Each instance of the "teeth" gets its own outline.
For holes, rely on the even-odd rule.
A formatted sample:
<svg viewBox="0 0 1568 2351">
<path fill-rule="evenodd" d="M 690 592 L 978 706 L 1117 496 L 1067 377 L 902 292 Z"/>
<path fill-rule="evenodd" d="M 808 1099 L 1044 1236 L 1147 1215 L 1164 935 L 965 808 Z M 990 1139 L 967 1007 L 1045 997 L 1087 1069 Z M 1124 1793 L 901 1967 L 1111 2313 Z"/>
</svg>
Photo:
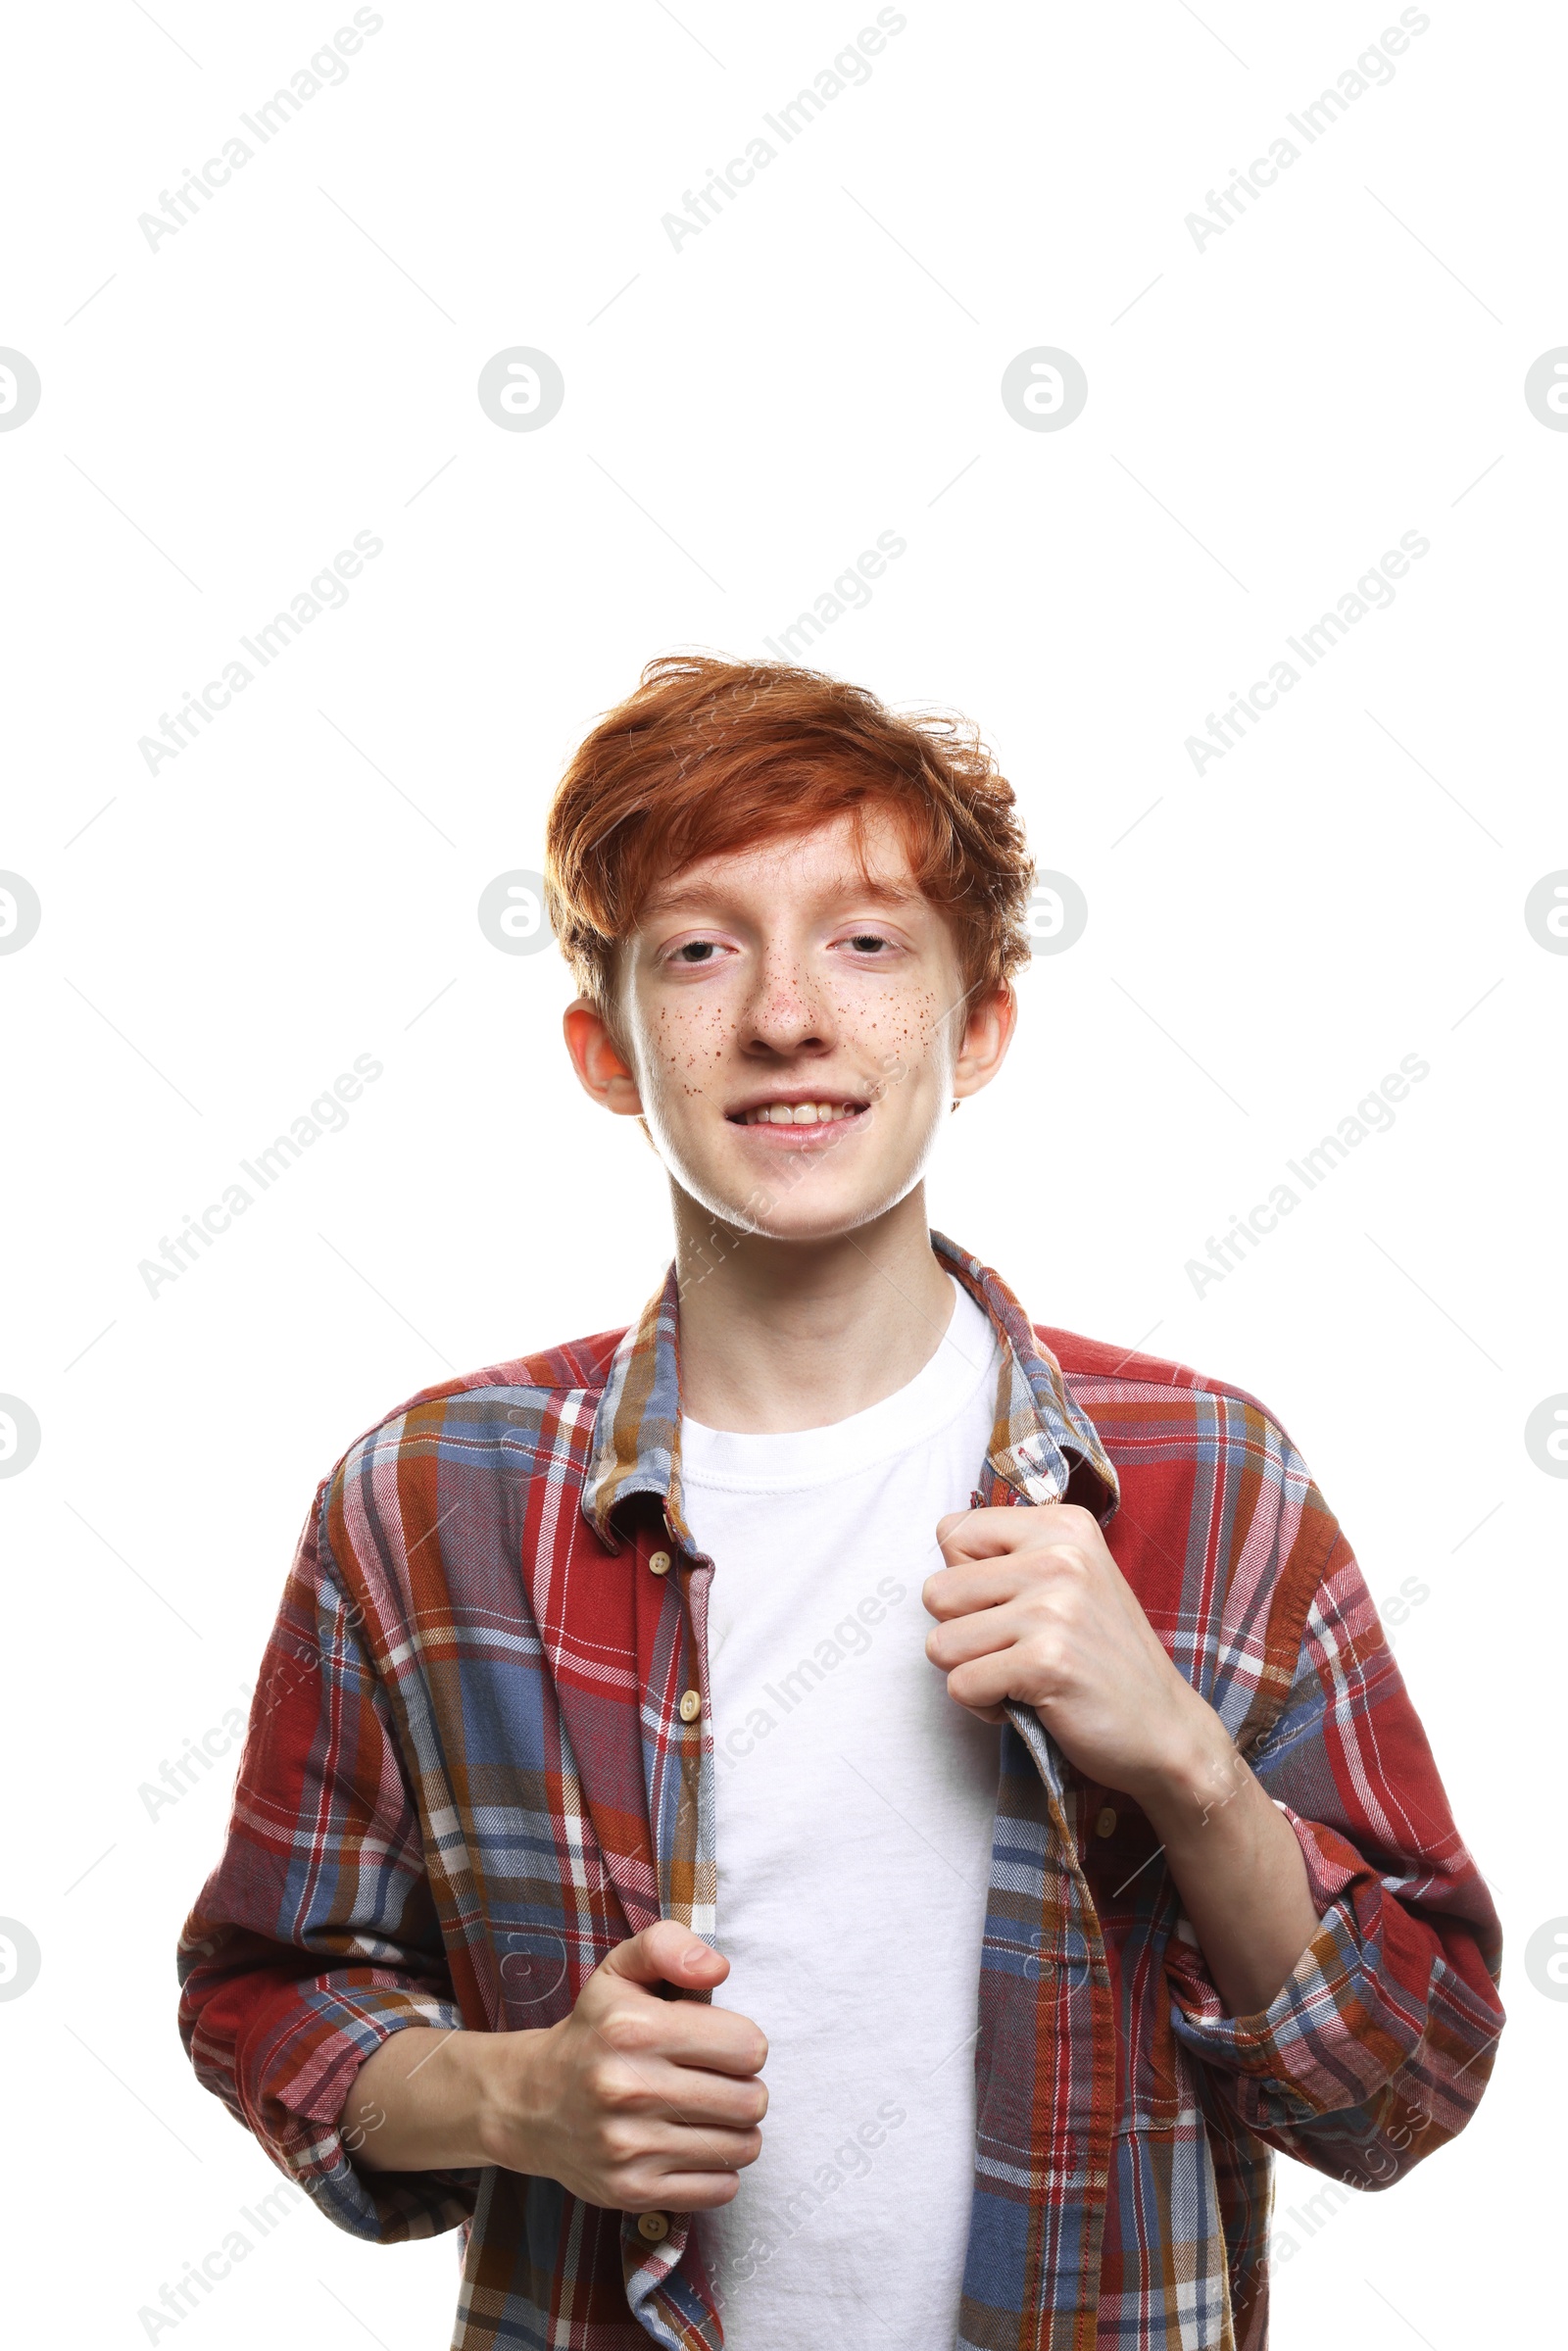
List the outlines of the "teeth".
<svg viewBox="0 0 1568 2351">
<path fill-rule="evenodd" d="M 777 1103 L 760 1105 L 746 1114 L 746 1123 L 768 1123 L 806 1126 L 830 1122 L 849 1115 L 847 1104 L 822 1102 L 797 1104 Z"/>
</svg>

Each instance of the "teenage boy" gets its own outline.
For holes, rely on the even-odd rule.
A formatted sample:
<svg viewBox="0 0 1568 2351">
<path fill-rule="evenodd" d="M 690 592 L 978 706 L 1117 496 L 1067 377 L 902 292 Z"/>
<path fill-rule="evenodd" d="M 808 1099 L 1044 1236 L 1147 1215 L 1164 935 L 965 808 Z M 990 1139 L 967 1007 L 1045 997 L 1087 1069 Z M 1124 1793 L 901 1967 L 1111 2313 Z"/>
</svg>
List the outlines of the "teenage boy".
<svg viewBox="0 0 1568 2351">
<path fill-rule="evenodd" d="M 575 1072 L 596 1103 L 640 1122 L 669 1176 L 676 1259 L 637 1323 L 427 1389 L 354 1445 L 316 1496 L 258 1690 L 226 1851 L 185 1931 L 182 2026 L 200 2076 L 343 2228 L 380 2241 L 465 2229 L 457 2345 L 760 2350 L 1262 2346 L 1271 2147 L 1361 2187 L 1388 2184 L 1461 2127 L 1483 2088 L 1499 2030 L 1497 1927 L 1348 1546 L 1285 1433 L 1252 1397 L 1181 1367 L 1031 1324 L 1001 1279 L 927 1226 L 921 1175 L 947 1116 L 999 1072 L 1012 1033 L 1031 870 L 1010 790 L 975 739 L 811 671 L 666 659 L 593 731 L 558 791 L 547 832 L 552 917 L 582 989 L 564 1018 Z M 1093 1053 L 1064 1037 L 1038 1151 L 997 1174 L 1050 1215 L 1052 1157 L 1093 1149 Z M 550 1246 L 581 1246 L 563 1185 Z"/>
</svg>

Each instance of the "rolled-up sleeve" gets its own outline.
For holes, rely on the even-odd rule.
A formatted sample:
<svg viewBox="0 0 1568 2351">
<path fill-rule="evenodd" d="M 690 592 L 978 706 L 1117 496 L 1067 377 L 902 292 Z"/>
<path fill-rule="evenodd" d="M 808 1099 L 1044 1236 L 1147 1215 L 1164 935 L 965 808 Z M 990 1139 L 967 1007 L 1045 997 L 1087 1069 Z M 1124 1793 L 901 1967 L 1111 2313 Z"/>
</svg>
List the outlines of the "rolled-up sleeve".
<svg viewBox="0 0 1568 2351">
<path fill-rule="evenodd" d="M 1177 2037 L 1198 2064 L 1206 2101 L 1222 2129 L 1235 2124 L 1298 2160 L 1362 2187 L 1388 2185 L 1463 2127 L 1485 2087 L 1504 2017 L 1497 1994 L 1501 1932 L 1484 1881 L 1459 1837 L 1428 1743 L 1348 1544 L 1338 1534 L 1307 1610 L 1292 1689 L 1275 1722 L 1248 1758 L 1298 1836 L 1320 1926 L 1273 2004 L 1254 2016 L 1229 2016 L 1195 1943 L 1173 1938 L 1166 1960 Z"/>
<path fill-rule="evenodd" d="M 347 1597 L 324 1545 L 321 1490 L 303 1533 L 255 1693 L 224 1850 L 187 1921 L 179 1946 L 180 2031 L 197 2075 L 332 2221 L 357 2235 L 385 2242 L 429 2235 L 462 2224 L 473 2211 L 478 2173 L 361 2174 L 351 2156 L 374 2118 L 344 2118 L 357 2072 L 376 2047 L 404 2027 L 462 2027 L 427 1878 L 419 1824 L 401 1764 L 388 1698 L 363 1640 L 364 1613 Z"/>
</svg>

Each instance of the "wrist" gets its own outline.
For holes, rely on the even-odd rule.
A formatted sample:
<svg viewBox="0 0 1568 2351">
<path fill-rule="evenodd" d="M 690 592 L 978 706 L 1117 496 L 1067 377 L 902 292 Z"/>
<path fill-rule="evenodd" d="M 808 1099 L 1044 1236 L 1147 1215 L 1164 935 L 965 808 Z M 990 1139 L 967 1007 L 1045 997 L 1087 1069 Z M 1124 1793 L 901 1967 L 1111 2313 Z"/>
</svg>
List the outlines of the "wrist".
<svg viewBox="0 0 1568 2351">
<path fill-rule="evenodd" d="M 494 2037 L 476 2031 L 412 2027 L 394 2033 L 362 2064 L 340 2120 L 344 2147 L 363 2172 L 476 2169 L 491 2160 L 479 2147 L 476 2119 L 484 2089 L 483 2048 Z"/>
<path fill-rule="evenodd" d="M 472 2044 L 465 2053 L 464 2100 L 470 2132 L 482 2164 L 531 2174 L 542 2173 L 540 2138 L 547 2112 L 538 2085 L 541 2059 L 553 2029 L 543 2028 L 495 2034 L 475 2033 L 466 2037 Z"/>
<path fill-rule="evenodd" d="M 1250 1775 L 1229 1734 L 1213 1709 L 1194 1692 L 1194 1702 L 1157 1765 L 1139 1788 L 1131 1790 L 1166 1847 L 1206 1827 L 1239 1796 Z"/>
</svg>

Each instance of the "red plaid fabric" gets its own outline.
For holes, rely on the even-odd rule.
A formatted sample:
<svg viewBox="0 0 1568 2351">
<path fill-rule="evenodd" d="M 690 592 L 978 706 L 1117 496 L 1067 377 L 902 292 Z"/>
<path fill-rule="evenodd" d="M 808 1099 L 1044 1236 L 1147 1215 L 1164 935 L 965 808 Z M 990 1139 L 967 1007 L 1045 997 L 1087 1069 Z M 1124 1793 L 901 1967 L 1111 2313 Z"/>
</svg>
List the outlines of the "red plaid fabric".
<svg viewBox="0 0 1568 2351">
<path fill-rule="evenodd" d="M 550 2181 L 489 2171 L 410 2176 L 359 2172 L 339 2124 L 360 2064 L 388 2034 L 413 2024 L 494 2032 L 555 2023 L 612 1945 L 665 1916 L 715 1939 L 714 1786 L 705 1638 L 710 1563 L 695 1551 L 681 1512 L 674 1273 L 635 1325 L 426 1390 L 361 1439 L 322 1485 L 305 1529 L 256 1694 L 226 1846 L 181 1938 L 181 2027 L 198 2075 L 339 2226 L 382 2241 L 464 2229 L 457 2351 L 630 2351 L 642 2341 L 715 2351 L 723 2336 L 694 2232 L 679 2214 L 661 2244 Z M 975 2054 L 979 2113 L 959 2351 L 1263 2351 L 1271 2147 L 1360 2187 L 1385 2186 L 1461 2128 L 1485 2084 L 1499 2029 L 1499 1932 L 1348 1545 L 1283 1430 L 1253 1398 L 1184 1368 L 1030 1324 L 1002 1281 L 939 1235 L 932 1243 L 1004 1338 L 994 1439 L 976 1490 L 982 1504 L 1085 1500 L 1178 1668 L 1217 1710 L 1299 1837 L 1322 1924 L 1267 2012 L 1227 2017 L 1138 1806 L 1083 1780 L 1025 1707 L 1004 1727 Z M 917 1923 L 889 1919 L 890 1965 Z M 696 1689 L 703 1711 L 682 1723 L 680 1693 Z"/>
</svg>

